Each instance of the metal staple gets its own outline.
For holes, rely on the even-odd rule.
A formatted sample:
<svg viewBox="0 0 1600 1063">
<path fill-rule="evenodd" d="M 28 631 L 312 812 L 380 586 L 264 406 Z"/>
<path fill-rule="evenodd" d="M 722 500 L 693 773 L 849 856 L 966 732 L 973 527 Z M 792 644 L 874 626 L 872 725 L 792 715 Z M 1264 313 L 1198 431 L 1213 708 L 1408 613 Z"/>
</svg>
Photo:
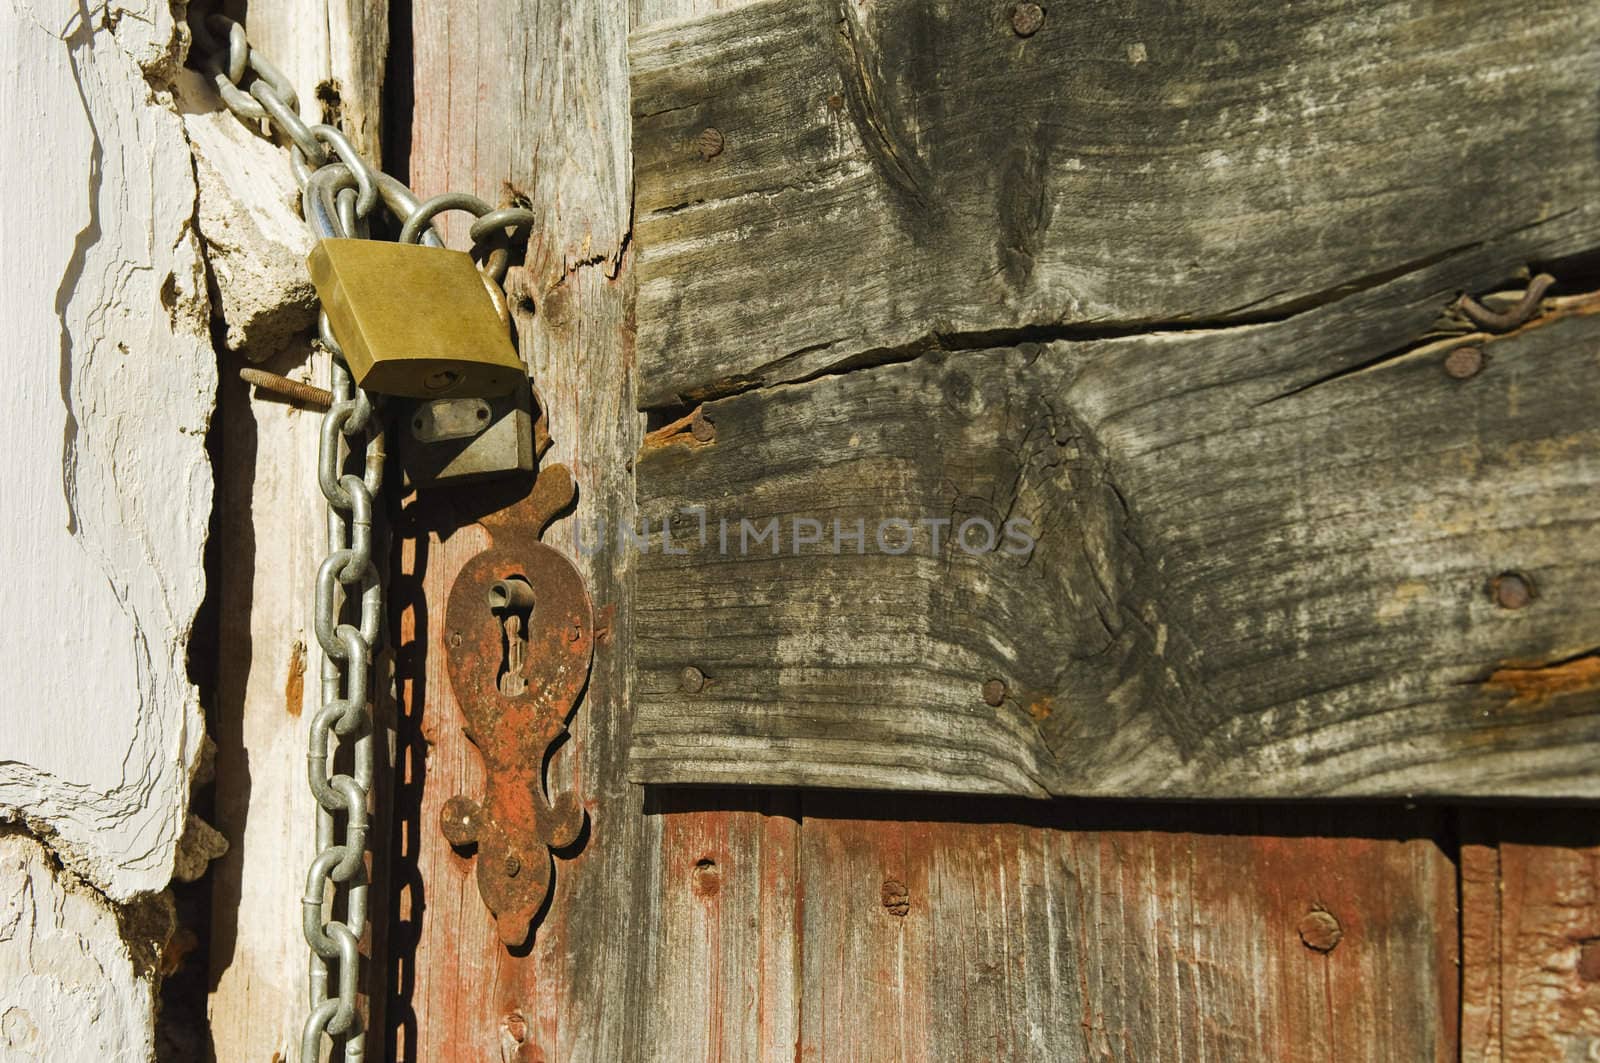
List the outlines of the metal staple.
<svg viewBox="0 0 1600 1063">
<path fill-rule="evenodd" d="M 307 759 L 308 783 L 318 805 L 315 828 L 317 854 L 308 871 L 302 902 L 304 939 L 310 948 L 309 1013 L 302 1029 L 301 1063 L 319 1062 L 325 1041 L 342 1042 L 345 1061 L 365 1059 L 366 1035 L 359 1006 L 361 939 L 367 934 L 368 828 L 375 757 L 371 688 L 373 657 L 383 635 L 384 600 L 375 547 L 374 519 L 382 483 L 385 452 L 380 398 L 356 387 L 325 313 L 320 318 L 320 339 L 330 352 L 330 404 L 321 423 L 318 481 L 327 505 L 327 553 L 316 578 L 314 627 L 322 652 L 322 706 L 311 722 Z M 290 149 L 292 171 L 302 191 L 302 215 L 319 238 L 368 238 L 370 217 L 380 203 L 398 221 L 402 241 L 444 246 L 429 221 L 443 210 L 465 209 L 479 218 L 470 231 L 483 270 L 497 281 L 504 275 L 513 238 L 524 238 L 536 219 L 532 212 L 518 208 L 494 208 L 477 197 L 453 192 L 422 202 L 401 182 L 373 168 L 336 127 L 306 124 L 298 112 L 298 97 L 284 75 L 249 44 L 243 26 L 223 15 L 191 16 L 198 58 L 230 111 L 259 130 L 262 122 Z M 332 917 L 342 898 L 343 918 Z"/>
</svg>

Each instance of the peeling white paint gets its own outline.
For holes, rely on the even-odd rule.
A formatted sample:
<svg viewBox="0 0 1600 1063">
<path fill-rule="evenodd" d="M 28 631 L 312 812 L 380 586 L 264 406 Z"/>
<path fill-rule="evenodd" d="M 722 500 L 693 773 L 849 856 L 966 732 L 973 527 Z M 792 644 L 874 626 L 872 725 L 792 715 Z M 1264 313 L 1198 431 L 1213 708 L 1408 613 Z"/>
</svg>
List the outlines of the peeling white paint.
<svg viewBox="0 0 1600 1063">
<path fill-rule="evenodd" d="M 116 916 L 97 895 L 52 869 L 44 847 L 23 835 L 0 835 L 0 1061 L 52 1060 L 133 1063 L 153 1057 L 153 989 L 148 979 L 140 976 L 120 935 Z"/>
<path fill-rule="evenodd" d="M 59 0 L 0 4 L 0 71 L 7 105 L 0 109 L 0 194 L 7 206 L 0 214 L 0 309 L 9 378 L 0 407 L 0 553 L 8 560 L 0 591 L 10 681 L 0 704 L 0 816 L 24 820 L 46 836 L 69 866 L 117 902 L 167 886 L 187 814 L 189 777 L 203 734 L 196 694 L 186 676 L 187 639 L 204 591 L 203 550 L 212 500 L 212 477 L 203 442 L 217 387 L 203 264 L 192 226 L 196 187 L 181 122 L 158 89 L 173 72 L 180 36 L 165 3 L 85 7 Z M 27 1025 L 0 1014 L 0 1033 Z M 51 1058 L 125 1058 L 110 1052 Z"/>
</svg>

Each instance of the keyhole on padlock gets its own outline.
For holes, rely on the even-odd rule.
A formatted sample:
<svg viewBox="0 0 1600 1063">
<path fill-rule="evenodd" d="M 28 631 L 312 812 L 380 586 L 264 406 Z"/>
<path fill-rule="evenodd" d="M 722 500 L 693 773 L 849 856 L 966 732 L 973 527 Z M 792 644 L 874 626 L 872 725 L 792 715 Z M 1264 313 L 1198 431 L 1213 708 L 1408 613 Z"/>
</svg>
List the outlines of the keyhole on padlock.
<svg viewBox="0 0 1600 1063">
<path fill-rule="evenodd" d="M 492 583 L 486 595 L 490 609 L 500 623 L 502 640 L 502 661 L 497 676 L 496 685 L 501 694 L 509 697 L 522 695 L 528 689 L 524 671 L 527 643 L 528 623 L 534 603 L 534 596 L 531 586 L 525 578 L 518 574 Z"/>
<path fill-rule="evenodd" d="M 423 381 L 424 388 L 431 393 L 443 392 L 455 386 L 462 378 L 462 374 L 452 370 L 441 370 L 426 376 Z"/>
</svg>

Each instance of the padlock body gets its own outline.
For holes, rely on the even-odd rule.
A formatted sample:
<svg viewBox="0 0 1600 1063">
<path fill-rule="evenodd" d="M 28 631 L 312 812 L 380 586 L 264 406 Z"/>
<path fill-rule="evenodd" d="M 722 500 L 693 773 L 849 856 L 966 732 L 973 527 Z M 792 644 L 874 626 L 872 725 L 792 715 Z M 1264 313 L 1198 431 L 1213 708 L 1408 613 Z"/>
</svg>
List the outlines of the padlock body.
<svg viewBox="0 0 1600 1063">
<path fill-rule="evenodd" d="M 511 341 L 509 330 L 484 277 L 466 252 L 375 240 L 330 238 L 319 241 L 309 257 L 310 275 L 357 386 L 382 394 L 419 398 L 487 397 L 508 394 L 526 379 L 526 372 Z"/>
</svg>

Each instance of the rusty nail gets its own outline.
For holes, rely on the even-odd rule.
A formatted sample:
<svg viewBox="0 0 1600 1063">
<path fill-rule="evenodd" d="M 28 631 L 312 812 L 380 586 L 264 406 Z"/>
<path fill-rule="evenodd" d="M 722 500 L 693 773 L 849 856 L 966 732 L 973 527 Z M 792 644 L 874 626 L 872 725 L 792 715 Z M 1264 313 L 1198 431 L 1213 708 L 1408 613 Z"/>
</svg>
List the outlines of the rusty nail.
<svg viewBox="0 0 1600 1063">
<path fill-rule="evenodd" d="M 716 433 L 715 427 L 712 422 L 706 419 L 702 410 L 697 410 L 692 418 L 690 427 L 691 435 L 696 441 L 704 443 L 714 441 Z"/>
<path fill-rule="evenodd" d="M 1343 933 L 1340 923 L 1331 913 L 1321 909 L 1312 909 L 1300 920 L 1297 929 L 1303 944 L 1309 949 L 1323 953 L 1331 952 L 1341 941 Z"/>
<path fill-rule="evenodd" d="M 1519 610 L 1529 605 L 1533 599 L 1534 593 L 1531 581 L 1521 573 L 1509 572 L 1495 577 L 1490 584 L 1492 600 L 1501 608 L 1509 610 Z"/>
<path fill-rule="evenodd" d="M 1017 35 L 1024 38 L 1030 37 L 1041 28 L 1045 17 L 1044 9 L 1038 4 L 1031 2 L 1022 2 L 1013 6 L 1010 13 L 1011 25 Z"/>
<path fill-rule="evenodd" d="M 699 134 L 696 141 L 699 152 L 703 160 L 709 160 L 721 154 L 725 145 L 725 138 L 719 130 L 713 127 L 708 127 Z"/>
<path fill-rule="evenodd" d="M 702 671 L 694 666 L 687 666 L 680 672 L 680 686 L 684 692 L 692 694 L 701 692 L 704 688 L 706 683 L 706 677 Z"/>
<path fill-rule="evenodd" d="M 1482 350 L 1474 346 L 1463 346 L 1452 349 L 1444 360 L 1444 368 L 1448 376 L 1458 380 L 1466 380 L 1478 374 L 1483 367 L 1484 359 Z"/>
<path fill-rule="evenodd" d="M 985 703 L 992 707 L 998 707 L 1003 703 L 1007 690 L 1006 684 L 1001 679 L 991 679 L 982 685 L 982 697 Z"/>
<path fill-rule="evenodd" d="M 240 378 L 256 388 L 313 408 L 325 410 L 332 406 L 333 397 L 330 391 L 305 382 L 263 370 L 248 367 L 239 369 Z"/>
<path fill-rule="evenodd" d="M 515 877 L 520 873 L 521 867 L 521 862 L 515 855 L 509 855 L 505 858 L 504 865 L 504 871 L 507 877 Z"/>
<path fill-rule="evenodd" d="M 519 1044 L 526 1040 L 527 1026 L 525 1017 L 518 1012 L 511 1012 L 505 1017 L 504 1022 L 506 1029 L 512 1040 Z"/>
<path fill-rule="evenodd" d="M 700 896 L 711 897 L 720 891 L 720 871 L 712 858 L 704 857 L 696 862 L 692 871 L 692 889 Z"/>
<path fill-rule="evenodd" d="M 882 883 L 880 891 L 880 901 L 885 910 L 896 917 L 903 917 L 907 914 L 910 904 L 909 891 L 904 883 L 896 879 L 887 879 Z"/>
<path fill-rule="evenodd" d="M 1514 306 L 1504 311 L 1492 311 L 1468 295 L 1462 295 L 1458 302 L 1461 312 L 1474 324 L 1480 328 L 1495 332 L 1504 332 L 1519 327 L 1533 317 L 1546 293 L 1555 283 L 1554 277 L 1542 272 L 1531 279 L 1522 299 Z"/>
</svg>

